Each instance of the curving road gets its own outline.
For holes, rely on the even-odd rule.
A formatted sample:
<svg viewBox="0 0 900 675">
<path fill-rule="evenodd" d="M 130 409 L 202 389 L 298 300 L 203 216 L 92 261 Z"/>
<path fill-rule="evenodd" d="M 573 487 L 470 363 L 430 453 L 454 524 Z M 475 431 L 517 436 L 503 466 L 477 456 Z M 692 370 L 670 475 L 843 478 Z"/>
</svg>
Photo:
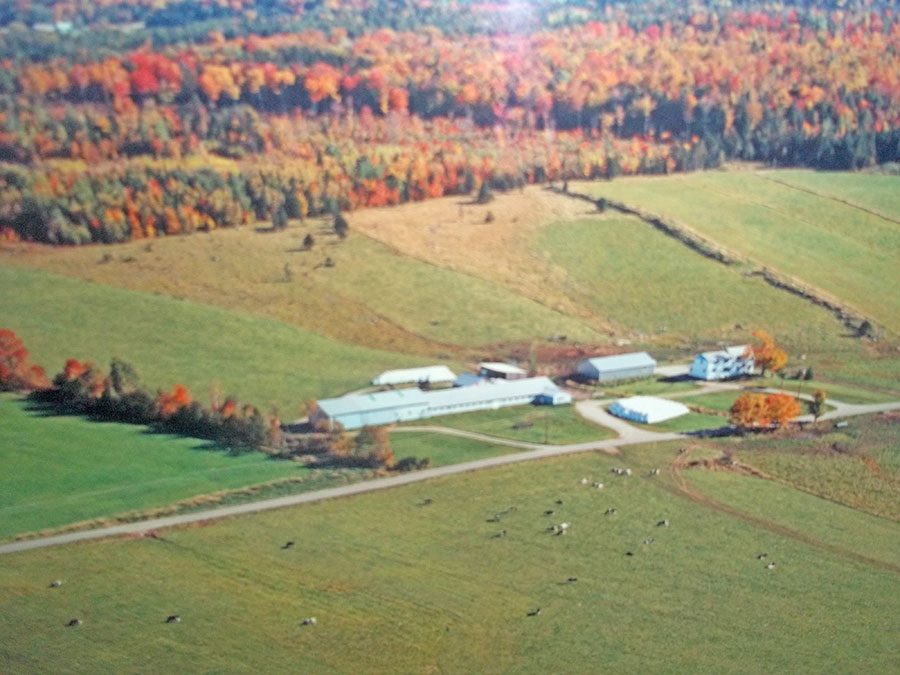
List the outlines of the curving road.
<svg viewBox="0 0 900 675">
<path fill-rule="evenodd" d="M 577 410 L 588 419 L 613 428 L 621 433 L 621 438 L 557 446 L 533 444 L 443 427 L 407 427 L 393 431 L 424 431 L 468 438 L 523 449 L 527 451 L 380 478 L 344 486 L 288 496 L 125 524 L 16 542 L 0 545 L 0 555 L 47 547 L 115 536 L 140 534 L 153 530 L 259 512 L 370 492 L 483 469 L 575 453 L 597 451 L 616 454 L 618 447 L 691 438 L 685 433 L 659 433 L 638 429 L 606 413 L 600 402 L 588 400 L 577 403 Z M 835 408 L 820 419 L 833 419 L 900 410 L 900 401 L 878 404 L 856 405 L 829 400 Z M 807 421 L 804 417 L 797 421 Z"/>
</svg>

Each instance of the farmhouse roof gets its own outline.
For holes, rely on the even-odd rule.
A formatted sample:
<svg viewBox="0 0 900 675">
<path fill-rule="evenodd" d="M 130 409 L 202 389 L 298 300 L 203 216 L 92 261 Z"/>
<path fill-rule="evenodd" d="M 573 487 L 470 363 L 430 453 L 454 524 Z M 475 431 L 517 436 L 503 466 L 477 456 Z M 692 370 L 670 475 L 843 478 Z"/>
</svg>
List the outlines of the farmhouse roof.
<svg viewBox="0 0 900 675">
<path fill-rule="evenodd" d="M 699 355 L 710 361 L 719 358 L 727 358 L 727 359 L 744 356 L 746 354 L 748 347 L 747 345 L 740 345 L 738 346 L 732 346 L 719 350 L 704 352 Z"/>
</svg>

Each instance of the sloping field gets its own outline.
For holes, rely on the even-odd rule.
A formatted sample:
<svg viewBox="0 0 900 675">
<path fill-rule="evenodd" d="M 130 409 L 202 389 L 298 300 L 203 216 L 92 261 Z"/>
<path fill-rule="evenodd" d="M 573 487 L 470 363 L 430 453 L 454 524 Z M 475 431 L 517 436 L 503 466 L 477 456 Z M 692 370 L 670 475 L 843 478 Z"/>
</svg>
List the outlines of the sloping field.
<svg viewBox="0 0 900 675">
<path fill-rule="evenodd" d="M 505 341 L 528 341 L 562 333 L 587 343 L 605 340 L 592 325 L 564 314 L 540 297 L 526 297 L 488 277 L 484 278 L 401 255 L 383 244 L 352 230 L 348 239 L 341 241 L 318 219 L 275 233 L 250 229 L 222 230 L 203 236 L 162 238 L 151 243 L 135 242 L 105 248 L 87 247 L 69 249 L 19 246 L 7 259 L 10 263 L 40 267 L 49 271 L 129 289 L 151 292 L 265 316 L 339 340 L 403 353 L 436 355 L 459 354 L 461 349 Z M 302 240 L 308 232 L 316 241 L 311 250 L 302 250 Z M 500 250 L 493 255 L 498 262 L 505 256 Z M 451 200 L 441 200 L 455 214 Z M 381 209 L 379 213 L 389 217 L 393 210 Z"/>
<path fill-rule="evenodd" d="M 900 178 L 878 175 L 815 174 L 801 171 L 733 172 L 708 172 L 656 178 L 629 178 L 603 183 L 582 183 L 573 189 L 615 199 L 682 222 L 729 249 L 818 288 L 870 316 L 896 334 L 900 332 L 900 273 L 897 261 L 900 254 Z"/>
<path fill-rule="evenodd" d="M 847 509 L 777 484 L 707 472 L 719 499 L 748 501 L 761 483 L 778 506 L 756 522 L 681 496 L 671 476 L 645 477 L 649 467 L 673 460 L 677 446 L 637 448 L 621 457 L 583 456 L 510 467 L 373 494 L 159 534 L 161 539 L 112 540 L 8 556 L 0 567 L 0 668 L 7 672 L 169 672 L 195 668 L 233 672 L 596 672 L 600 670 L 746 672 L 749 663 L 760 672 L 882 672 L 896 661 L 894 637 L 899 629 L 896 592 L 900 531 L 895 523 Z M 636 469 L 632 478 L 610 478 L 609 468 L 623 464 Z M 566 537 L 553 536 L 546 527 L 564 520 L 572 523 Z M 782 528 L 806 529 L 812 538 L 804 544 Z M 603 491 L 580 485 L 581 477 L 607 481 Z M 771 571 L 755 556 L 762 551 L 778 566 Z M 166 615 L 180 613 L 181 624 L 165 624 Z M 309 615 L 318 618 L 316 627 L 299 625 Z M 77 628 L 64 627 L 75 616 L 84 622 Z M 59 590 L 46 587 L 56 577 L 64 582 Z M 280 549 L 287 539 L 297 542 L 292 550 Z M 484 522 L 502 511 L 501 523 Z"/>
<path fill-rule="evenodd" d="M 699 255 L 636 218 L 610 214 L 558 224 L 541 231 L 537 245 L 558 265 L 569 272 L 564 287 L 569 294 L 616 323 L 648 336 L 680 336 L 685 339 L 701 337 L 707 341 L 714 338 L 730 342 L 747 340 L 751 330 L 762 325 L 782 339 L 833 346 L 838 345 L 841 328 L 831 315 L 800 299 L 773 288 L 757 277 L 749 277 Z"/>
<path fill-rule="evenodd" d="M 0 539 L 19 533 L 41 530 L 96 518 L 163 506 L 194 495 L 249 485 L 283 477 L 309 477 L 311 471 L 295 463 L 274 461 L 259 453 L 231 456 L 205 441 L 148 433 L 144 427 L 93 422 L 71 417 L 46 417 L 35 411 L 30 412 L 26 402 L 5 395 L 0 398 Z"/>
<path fill-rule="evenodd" d="M 151 387 L 169 388 L 177 382 L 185 383 L 197 398 L 206 401 L 210 386 L 216 381 L 223 395 L 233 394 L 264 409 L 275 403 L 286 420 L 300 415 L 300 407 L 309 397 L 332 396 L 364 385 L 373 375 L 387 368 L 424 364 L 418 359 L 333 341 L 293 326 L 244 313 L 76 280 L 34 270 L 0 267 L 0 286 L 8 292 L 0 293 L 0 325 L 18 332 L 32 353 L 32 360 L 44 366 L 50 374 L 60 371 L 66 358 L 90 359 L 105 368 L 114 356 L 134 364 L 143 381 Z"/>
</svg>

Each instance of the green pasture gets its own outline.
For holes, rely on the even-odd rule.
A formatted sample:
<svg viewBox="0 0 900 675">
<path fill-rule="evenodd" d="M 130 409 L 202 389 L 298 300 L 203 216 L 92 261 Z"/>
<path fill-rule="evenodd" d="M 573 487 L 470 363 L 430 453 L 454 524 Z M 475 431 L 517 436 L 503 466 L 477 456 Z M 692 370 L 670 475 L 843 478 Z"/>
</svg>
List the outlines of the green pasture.
<svg viewBox="0 0 900 675">
<path fill-rule="evenodd" d="M 145 293 L 124 290 L 26 269 L 0 267 L 0 324 L 17 332 L 32 353 L 32 360 L 44 366 L 50 375 L 60 371 L 67 357 L 90 360 L 104 368 L 117 356 L 133 364 L 144 382 L 151 387 L 169 388 L 177 382 L 185 384 L 199 401 L 208 402 L 211 384 L 216 383 L 223 396 L 232 394 L 265 410 L 276 404 L 285 420 L 301 416 L 301 407 L 309 398 L 335 396 L 365 384 L 377 373 L 388 368 L 423 365 L 421 359 L 337 342 L 277 321 Z"/>
<path fill-rule="evenodd" d="M 202 440 L 149 433 L 145 427 L 92 422 L 76 417 L 48 416 L 30 409 L 29 402 L 4 394 L 0 399 L 0 538 L 124 513 L 161 507 L 195 495 L 264 482 L 275 478 L 308 476 L 309 470 L 295 463 L 272 460 L 258 453 L 234 456 Z"/>
<path fill-rule="evenodd" d="M 200 668 L 213 672 L 716 672 L 884 672 L 896 664 L 896 637 L 900 624 L 896 591 L 900 528 L 896 523 L 847 509 L 777 483 L 693 470 L 687 480 L 757 516 L 754 522 L 682 496 L 668 472 L 648 478 L 647 469 L 672 462 L 680 444 L 625 449 L 621 457 L 591 454 L 517 465 L 333 501 L 161 532 L 161 539 L 118 539 L 5 556 L 0 573 L 0 670 L 7 672 L 178 672 Z M 572 523 L 566 536 L 553 536 L 547 526 L 564 521 Z M 611 467 L 634 467 L 632 478 L 611 477 Z M 582 476 L 607 483 L 602 491 L 580 483 Z M 756 555 L 765 551 L 778 567 L 768 571 Z M 179 613 L 181 624 L 165 624 L 166 615 Z M 805 542 L 772 525 L 804 533 Z M 303 617 L 317 617 L 317 626 L 300 626 Z M 75 616 L 84 622 L 77 628 L 64 627 Z M 62 579 L 62 588 L 47 588 L 52 579 Z M 280 548 L 287 539 L 297 543 L 290 551 Z"/>
<path fill-rule="evenodd" d="M 542 231 L 539 244 L 555 262 L 568 271 L 567 293 L 603 316 L 645 336 L 675 336 L 701 347 L 718 341 L 742 343 L 748 340 L 753 329 L 762 328 L 791 344 L 848 348 L 841 339 L 841 326 L 830 314 L 798 298 L 773 288 L 757 277 L 749 276 L 703 257 L 634 217 L 609 214 L 555 225 Z"/>
<path fill-rule="evenodd" d="M 521 406 L 443 416 L 430 419 L 417 425 L 423 424 L 446 427 L 475 432 L 502 438 L 533 443 L 546 443 L 560 445 L 612 438 L 616 436 L 610 429 L 591 423 L 580 416 L 572 405 L 561 406 Z"/>
<path fill-rule="evenodd" d="M 704 172 L 667 177 L 626 179 L 580 186 L 595 196 L 609 197 L 682 222 L 723 246 L 753 259 L 758 263 L 800 279 L 840 299 L 868 315 L 897 335 L 900 331 L 900 272 L 896 263 L 900 249 L 900 178 L 883 175 L 855 174 L 821 174 L 805 171 Z"/>
</svg>

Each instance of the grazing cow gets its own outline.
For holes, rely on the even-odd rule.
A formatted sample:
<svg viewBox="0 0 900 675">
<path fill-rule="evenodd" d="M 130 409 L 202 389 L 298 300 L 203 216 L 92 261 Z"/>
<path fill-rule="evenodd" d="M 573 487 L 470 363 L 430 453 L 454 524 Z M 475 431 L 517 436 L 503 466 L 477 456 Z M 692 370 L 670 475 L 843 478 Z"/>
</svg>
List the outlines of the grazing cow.
<svg viewBox="0 0 900 675">
<path fill-rule="evenodd" d="M 556 505 L 561 505 L 563 504 L 563 500 L 561 499 L 557 499 L 555 502 Z"/>
<path fill-rule="evenodd" d="M 166 624 L 180 623 L 182 621 L 181 620 L 180 616 L 176 614 L 172 614 L 167 617 L 165 621 Z"/>
<path fill-rule="evenodd" d="M 532 610 L 527 613 L 527 616 L 532 617 L 540 615 L 542 611 L 540 607 L 539 607 Z"/>
<path fill-rule="evenodd" d="M 282 550 L 286 550 L 292 548 L 296 542 L 292 541 L 287 541 L 281 548 Z"/>
<path fill-rule="evenodd" d="M 430 505 L 434 502 L 432 498 L 425 498 L 417 505 L 421 506 L 425 506 Z"/>
<path fill-rule="evenodd" d="M 659 475 L 660 471 L 659 468 L 653 468 L 655 469 L 651 469 L 649 473 L 650 476 L 655 476 Z"/>
<path fill-rule="evenodd" d="M 571 525 L 569 522 L 564 522 L 559 525 L 560 529 L 564 531 L 568 529 Z"/>
<path fill-rule="evenodd" d="M 648 538 L 643 541 L 643 542 L 646 546 L 647 545 L 654 543 L 655 539 L 653 538 Z"/>
<path fill-rule="evenodd" d="M 495 515 L 487 519 L 486 518 L 486 522 L 493 523 L 499 522 L 500 520 L 500 514 L 495 514 Z"/>
<path fill-rule="evenodd" d="M 50 588 L 57 588 L 61 587 L 63 581 L 59 580 L 55 580 L 50 583 Z"/>
<path fill-rule="evenodd" d="M 507 531 L 505 529 L 501 529 L 499 532 L 494 535 L 493 534 L 493 538 L 502 538 L 506 536 L 507 535 Z"/>
<path fill-rule="evenodd" d="M 313 626 L 317 625 L 317 621 L 316 617 L 307 617 L 302 620 L 301 625 L 306 626 Z"/>
<path fill-rule="evenodd" d="M 767 557 L 767 553 L 761 553 L 757 555 L 757 559 L 760 560 L 762 560 L 766 558 Z"/>
<path fill-rule="evenodd" d="M 626 468 L 623 475 L 630 476 L 632 475 L 632 471 L 630 468 Z"/>
<path fill-rule="evenodd" d="M 570 584 L 576 583 L 578 580 L 578 578 L 574 577 L 568 577 L 565 583 Z"/>
<path fill-rule="evenodd" d="M 547 516 L 552 515 L 556 512 L 553 510 L 546 510 L 543 514 Z"/>
<path fill-rule="evenodd" d="M 617 509 L 615 508 L 610 507 L 605 511 L 605 515 L 613 515 L 617 513 Z"/>
<path fill-rule="evenodd" d="M 635 554 L 631 551 L 626 551 L 626 553 L 625 555 L 630 557 L 634 555 Z"/>
<path fill-rule="evenodd" d="M 586 478 L 582 478 L 580 482 L 583 486 L 584 485 L 588 484 L 589 480 L 585 477 Z"/>
<path fill-rule="evenodd" d="M 68 627 L 76 627 L 81 625 L 82 621 L 78 618 L 73 618 L 65 625 Z"/>
<path fill-rule="evenodd" d="M 604 488 L 604 484 L 600 482 L 594 482 L 593 484 L 593 488 L 600 489 Z"/>
<path fill-rule="evenodd" d="M 664 519 L 660 521 L 657 524 L 658 527 L 667 527 L 670 525 L 670 521 L 668 519 Z"/>
<path fill-rule="evenodd" d="M 770 562 L 766 565 L 766 569 L 772 570 L 773 569 L 777 566 L 776 565 L 774 562 Z"/>
</svg>

